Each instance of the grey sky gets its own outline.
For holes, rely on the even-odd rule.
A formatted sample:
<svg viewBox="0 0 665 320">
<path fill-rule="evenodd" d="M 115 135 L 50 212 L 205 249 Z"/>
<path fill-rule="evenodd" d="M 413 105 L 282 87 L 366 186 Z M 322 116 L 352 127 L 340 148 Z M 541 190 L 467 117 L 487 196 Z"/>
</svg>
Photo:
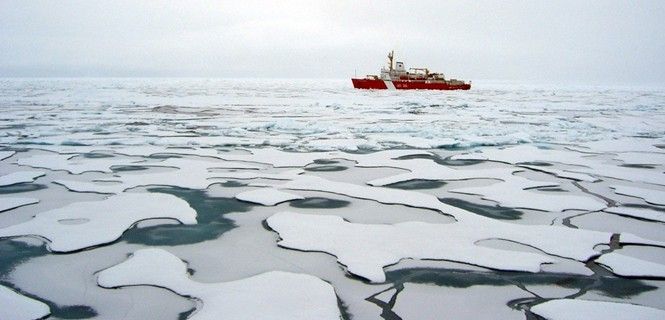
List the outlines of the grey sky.
<svg viewBox="0 0 665 320">
<path fill-rule="evenodd" d="M 0 1 L 0 76 L 192 76 L 215 77 L 311 77 L 346 78 L 357 74 L 376 73 L 385 60 L 386 53 L 394 48 L 398 57 L 410 67 L 423 66 L 463 79 L 490 79 L 564 81 L 603 83 L 639 82 L 644 83 L 665 83 L 665 1 L 403 1 L 162 1 Z"/>
</svg>

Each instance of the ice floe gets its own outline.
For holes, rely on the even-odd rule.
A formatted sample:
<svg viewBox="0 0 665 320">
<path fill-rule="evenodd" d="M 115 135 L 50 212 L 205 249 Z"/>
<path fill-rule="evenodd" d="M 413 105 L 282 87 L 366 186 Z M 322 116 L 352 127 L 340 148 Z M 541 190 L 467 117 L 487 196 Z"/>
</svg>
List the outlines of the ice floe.
<svg viewBox="0 0 665 320">
<path fill-rule="evenodd" d="M 267 218 L 268 225 L 280 235 L 279 246 L 306 251 L 322 251 L 335 255 L 340 263 L 347 266 L 349 272 L 375 282 L 385 282 L 383 267 L 396 263 L 405 258 L 447 260 L 467 263 L 494 269 L 533 272 L 539 272 L 541 264 L 556 262 L 544 254 L 493 249 L 476 245 L 479 240 L 497 237 L 491 226 L 473 225 L 463 223 L 435 224 L 416 222 L 410 222 L 387 225 L 355 224 L 348 222 L 337 216 L 323 216 L 302 214 L 287 212 L 281 212 Z M 597 240 L 605 235 L 598 233 L 593 235 Z"/>
<path fill-rule="evenodd" d="M 507 180 L 487 186 L 454 189 L 450 192 L 481 195 L 483 199 L 494 201 L 505 207 L 524 208 L 529 208 L 539 210 L 558 212 L 571 209 L 590 210 L 599 210 L 606 207 L 605 203 L 593 197 L 562 194 L 542 193 L 526 190 L 524 189 L 548 186 L 556 186 L 557 184 L 533 181 L 528 179 L 513 175 L 505 178 Z"/>
<path fill-rule="evenodd" d="M 525 145 L 511 146 L 503 148 L 490 148 L 484 149 L 480 152 L 466 153 L 452 156 L 452 159 L 460 160 L 464 159 L 468 160 L 472 159 L 498 161 L 513 164 L 528 162 L 549 162 L 562 163 L 574 165 L 584 166 L 590 163 L 595 163 L 590 159 L 588 154 L 564 150 L 550 149 L 540 148 L 531 144 Z"/>
<path fill-rule="evenodd" d="M 480 152 L 462 154 L 453 156 L 452 159 L 470 159 L 489 160 L 509 163 L 517 165 L 521 163 L 538 162 L 567 164 L 571 166 L 562 170 L 554 168 L 551 173 L 564 178 L 564 172 L 569 172 L 587 174 L 596 177 L 607 177 L 631 181 L 640 181 L 657 184 L 663 184 L 665 180 L 665 175 L 661 172 L 643 168 L 637 168 L 623 167 L 616 165 L 606 163 L 602 157 L 597 157 L 598 154 L 586 154 L 569 150 L 547 149 L 543 149 L 530 145 L 523 145 L 494 149 L 485 149 Z M 545 166 L 541 166 L 537 169 L 546 172 L 550 171 L 550 167 Z M 573 179 L 577 179 L 581 176 L 569 176 Z M 583 180 L 587 181 L 590 179 L 586 178 Z"/>
<path fill-rule="evenodd" d="M 624 153 L 620 153 L 614 158 L 628 164 L 653 165 L 661 165 L 665 164 L 665 153 L 655 153 L 633 152 L 628 152 Z M 665 151 L 664 149 L 660 151 Z"/>
<path fill-rule="evenodd" d="M 90 171 L 106 172 L 108 173 L 112 172 L 111 167 L 118 165 L 128 165 L 136 162 L 138 160 L 124 159 L 120 159 L 112 157 L 96 158 L 88 158 L 75 156 L 67 154 L 40 154 L 25 158 L 19 158 L 17 164 L 24 166 L 28 166 L 36 168 L 43 168 L 53 170 L 64 170 L 74 174 L 79 174 Z"/>
<path fill-rule="evenodd" d="M 25 320 L 42 319 L 50 314 L 49 306 L 44 303 L 22 295 L 4 286 L 0 285 L 0 319 L 15 320 Z"/>
<path fill-rule="evenodd" d="M 665 206 L 665 191 L 635 187 L 623 186 L 615 185 L 611 186 L 615 191 L 618 194 L 624 195 L 641 198 L 647 202 L 652 204 L 661 205 Z"/>
<path fill-rule="evenodd" d="M 649 307 L 626 303 L 622 303 L 573 299 L 554 299 L 531 307 L 530 311 L 549 320 L 590 319 L 607 320 L 605 319 L 628 320 L 636 319 L 653 320 L 665 318 L 665 311 Z"/>
<path fill-rule="evenodd" d="M 0 161 L 10 157 L 14 155 L 17 152 L 13 151 L 0 151 Z"/>
<path fill-rule="evenodd" d="M 311 275 L 277 271 L 264 273 L 248 278 L 234 281 L 218 283 L 199 283 L 190 279 L 187 272 L 187 265 L 169 252 L 161 249 L 143 249 L 135 252 L 127 261 L 100 272 L 97 281 L 100 286 L 110 288 L 126 286 L 149 285 L 168 289 L 182 296 L 192 298 L 202 302 L 190 319 L 217 319 L 222 318 L 241 319 L 340 319 L 340 314 L 334 289 L 331 285 Z"/>
<path fill-rule="evenodd" d="M 583 150 L 599 151 L 604 152 L 659 152 L 664 153 L 664 150 L 655 146 L 664 142 L 662 140 L 645 138 L 632 138 L 624 137 L 624 138 L 609 140 L 603 140 L 588 142 L 584 142 L 579 145 L 586 149 L 581 149 Z"/>
<path fill-rule="evenodd" d="M 665 265 L 627 256 L 616 252 L 610 252 L 612 253 L 604 254 L 595 260 L 596 262 L 608 267 L 615 274 L 623 276 L 638 277 L 658 277 L 665 278 Z"/>
<path fill-rule="evenodd" d="M 520 320 L 525 318 L 524 311 L 513 309 L 508 304 L 513 300 L 532 296 L 515 286 L 474 286 L 467 288 L 444 287 L 425 284 L 406 283 L 403 290 L 399 294 L 392 310 L 404 320 L 449 319 L 489 319 L 504 320 L 511 319 Z"/>
<path fill-rule="evenodd" d="M 273 206 L 280 203 L 288 201 L 300 199 L 305 199 L 302 196 L 294 194 L 281 191 L 271 188 L 261 188 L 254 190 L 240 193 L 235 196 L 238 200 L 261 204 L 267 206 Z"/>
<path fill-rule="evenodd" d="M 38 203 L 39 199 L 23 197 L 0 197 L 0 212 L 1 212 L 19 207 L 32 204 Z"/>
<path fill-rule="evenodd" d="M 277 186 L 284 189 L 320 191 L 345 195 L 350 197 L 373 200 L 386 204 L 398 204 L 435 210 L 454 217 L 459 223 L 467 224 L 468 228 L 485 226 L 481 229 L 492 233 L 485 238 L 506 239 L 536 247 L 548 253 L 584 261 L 598 254 L 591 248 L 597 244 L 608 242 L 610 234 L 606 233 L 551 226 L 528 226 L 512 224 L 481 216 L 451 205 L 444 204 L 432 195 L 411 191 L 358 185 L 331 181 L 317 177 L 309 176 L 301 176 L 293 180 Z"/>
<path fill-rule="evenodd" d="M 17 171 L 19 172 L 14 172 L 6 175 L 0 176 L 0 187 L 5 186 L 21 183 L 32 182 L 37 178 L 45 175 L 45 173 L 40 171 Z"/>
<path fill-rule="evenodd" d="M 0 237 L 10 237 L 36 235 L 48 240 L 48 245 L 51 250 L 57 252 L 66 252 L 78 250 L 115 241 L 120 237 L 125 230 L 141 220 L 160 218 L 174 219 L 186 224 L 196 224 L 196 212 L 183 200 L 171 195 L 155 193 L 127 193 L 109 197 L 105 200 L 74 203 L 58 209 L 51 210 L 37 214 L 34 218 L 26 222 L 0 229 Z"/>
<path fill-rule="evenodd" d="M 272 148 L 261 148 L 259 149 L 252 149 L 249 155 L 228 154 L 220 155 L 221 159 L 232 161 L 243 161 L 270 164 L 276 167 L 303 167 L 313 162 L 318 159 L 323 159 L 328 158 L 333 154 L 329 152 L 287 152 Z"/>
<path fill-rule="evenodd" d="M 487 178 L 502 179 L 502 178 L 509 179 L 516 170 L 511 168 L 480 169 L 476 170 L 455 169 L 435 163 L 434 161 L 422 159 L 414 159 L 410 160 L 401 160 L 397 161 L 393 160 L 373 161 L 365 161 L 358 165 L 375 167 L 376 166 L 393 167 L 408 170 L 411 172 L 398 175 L 372 180 L 368 182 L 369 185 L 378 186 L 383 186 L 400 182 L 417 179 L 436 180 L 461 180 Z"/>
<path fill-rule="evenodd" d="M 161 185 L 176 186 L 193 189 L 206 189 L 210 184 L 226 182 L 224 179 L 215 179 L 215 177 L 224 177 L 240 179 L 264 178 L 269 179 L 287 179 L 298 174 L 303 171 L 289 171 L 282 173 L 271 173 L 258 170 L 262 167 L 252 164 L 222 161 L 216 161 L 208 159 L 170 158 L 161 162 L 133 164 L 144 167 L 167 168 L 173 169 L 162 172 L 149 172 L 144 174 L 118 173 L 112 177 L 97 179 L 93 182 L 65 180 L 59 180 L 53 181 L 73 191 L 84 192 L 111 193 L 120 193 L 126 190 L 140 186 Z M 228 169 L 228 172 L 211 172 L 215 169 Z M 244 168 L 246 171 L 237 171 Z"/>
<path fill-rule="evenodd" d="M 665 211 L 660 211 L 649 208 L 633 207 L 621 206 L 623 207 L 610 207 L 603 210 L 609 213 L 626 216 L 654 221 L 665 222 Z"/>
</svg>

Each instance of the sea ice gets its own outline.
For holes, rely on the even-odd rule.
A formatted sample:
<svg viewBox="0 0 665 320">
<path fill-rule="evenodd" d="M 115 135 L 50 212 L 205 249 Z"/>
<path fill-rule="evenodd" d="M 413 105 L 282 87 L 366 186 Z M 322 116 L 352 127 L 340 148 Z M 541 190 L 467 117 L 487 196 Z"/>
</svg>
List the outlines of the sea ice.
<svg viewBox="0 0 665 320">
<path fill-rule="evenodd" d="M 546 319 L 551 320 L 584 319 L 592 319 L 604 320 L 608 319 L 623 320 L 631 320 L 635 319 L 648 320 L 657 320 L 665 318 L 665 311 L 649 307 L 625 303 L 621 303 L 572 299 L 555 299 L 531 307 L 530 311 Z"/>
<path fill-rule="evenodd" d="M 15 151 L 0 151 L 0 161 L 10 157 L 16 153 Z"/>
<path fill-rule="evenodd" d="M 74 174 L 80 174 L 84 172 L 93 171 L 104 172 L 108 173 L 112 172 L 111 167 L 118 165 L 128 165 L 138 162 L 134 159 L 120 158 L 111 157 L 97 158 L 86 158 L 68 154 L 44 154 L 36 155 L 26 158 L 19 158 L 17 164 L 24 166 L 28 166 L 36 168 L 43 168 L 53 170 L 64 170 Z"/>
<path fill-rule="evenodd" d="M 657 184 L 662 184 L 665 178 L 662 172 L 654 171 L 649 169 L 622 167 L 615 165 L 605 163 L 602 158 L 598 158 L 593 155 L 586 155 L 582 153 L 571 150 L 557 150 L 541 149 L 531 145 L 522 145 L 498 149 L 486 149 L 481 152 L 462 154 L 453 156 L 452 159 L 468 159 L 489 160 L 509 163 L 517 165 L 521 163 L 535 162 L 560 163 L 575 166 L 562 170 L 565 172 L 581 173 L 601 177 L 607 177 L 631 181 L 640 181 Z M 562 171 L 558 169 L 554 169 L 551 173 L 562 177 Z M 538 171 L 548 172 L 550 167 L 540 166 Z M 574 180 L 577 176 L 571 176 Z"/>
<path fill-rule="evenodd" d="M 655 153 L 633 152 L 628 152 L 624 153 L 620 153 L 614 158 L 628 164 L 651 165 L 661 165 L 665 164 L 665 153 Z"/>
<path fill-rule="evenodd" d="M 665 222 L 665 212 L 652 209 L 648 208 L 632 207 L 623 206 L 621 207 L 610 207 L 603 210 L 609 213 L 626 216 L 654 221 Z"/>
<path fill-rule="evenodd" d="M 21 295 L 10 289 L 4 286 L 0 285 L 0 319 L 13 320 L 25 320 L 42 319 L 50 314 L 50 309 L 46 304 L 28 297 Z"/>
<path fill-rule="evenodd" d="M 399 294 L 392 310 L 404 320 L 449 319 L 482 319 L 503 320 L 510 319 L 521 320 L 525 318 L 524 311 L 513 309 L 508 305 L 510 301 L 531 296 L 531 295 L 515 286 L 474 286 L 467 288 L 444 287 L 425 284 L 404 283 L 404 288 Z"/>
<path fill-rule="evenodd" d="M 218 319 L 223 318 L 238 319 L 340 319 L 340 314 L 337 304 L 337 299 L 333 286 L 311 275 L 277 271 L 272 271 L 241 280 L 219 283 L 201 283 L 193 281 L 188 277 L 187 266 L 184 262 L 165 250 L 150 248 L 136 251 L 129 259 L 122 263 L 100 272 L 97 281 L 100 286 L 110 288 L 126 286 L 147 285 L 169 289 L 179 295 L 201 301 L 200 305 L 190 319 Z"/>
<path fill-rule="evenodd" d="M 253 190 L 240 193 L 235 196 L 238 200 L 261 204 L 265 206 L 273 206 L 280 203 L 288 201 L 300 199 L 305 199 L 302 196 L 290 193 L 285 192 L 272 188 L 262 188 Z"/>
<path fill-rule="evenodd" d="M 66 188 L 71 191 L 78 192 L 91 192 L 105 194 L 120 194 L 125 190 L 132 187 L 125 184 L 119 181 L 103 180 L 105 181 L 94 181 L 90 182 L 84 181 L 62 180 L 54 180 L 53 183 L 64 186 Z"/>
<path fill-rule="evenodd" d="M 615 185 L 610 187 L 618 194 L 624 195 L 641 198 L 647 202 L 652 204 L 661 205 L 665 206 L 665 191 L 656 190 L 643 188 Z M 665 179 L 661 182 L 665 183 Z"/>
<path fill-rule="evenodd" d="M 6 211 L 12 209 L 23 206 L 38 203 L 40 199 L 21 197 L 0 197 L 0 212 Z"/>
<path fill-rule="evenodd" d="M 5 186 L 21 183 L 32 182 L 37 178 L 45 175 L 45 173 L 40 171 L 21 171 L 17 172 L 14 172 L 6 175 L 0 176 L 0 187 Z"/>
<path fill-rule="evenodd" d="M 571 180 L 591 182 L 597 182 L 602 180 L 598 178 L 588 174 L 567 171 L 550 167 L 531 165 L 519 164 L 519 167 L 526 168 L 536 171 L 539 171 L 547 173 L 552 174 L 560 178 L 571 179 Z"/>
<path fill-rule="evenodd" d="M 340 194 L 356 198 L 369 199 L 386 204 L 398 204 L 435 210 L 447 215 L 453 216 L 459 223 L 464 223 L 469 230 L 474 228 L 483 230 L 489 233 L 483 237 L 479 237 L 477 240 L 493 238 L 513 241 L 533 246 L 547 253 L 572 258 L 580 261 L 584 261 L 599 254 L 591 248 L 598 244 L 608 243 L 610 235 L 609 233 L 573 229 L 565 227 L 549 226 L 532 226 L 507 223 L 475 214 L 457 207 L 445 204 L 432 195 L 412 191 L 395 189 L 366 186 L 331 181 L 312 176 L 302 176 L 276 187 L 280 188 L 298 190 L 310 190 Z"/>
<path fill-rule="evenodd" d="M 595 260 L 596 262 L 606 266 L 614 273 L 621 276 L 640 277 L 658 277 L 665 278 L 665 265 L 627 256 L 616 252 L 610 252 L 612 253 L 604 254 Z"/>
<path fill-rule="evenodd" d="M 481 195 L 483 199 L 494 201 L 505 207 L 522 208 L 527 208 L 546 211 L 559 212 L 572 209 L 587 210 L 599 210 L 605 208 L 606 204 L 597 199 L 592 197 L 562 194 L 542 193 L 526 190 L 525 189 L 553 185 L 543 182 L 539 183 L 528 179 L 516 176 L 508 177 L 505 181 L 486 186 L 455 189 L 450 192 Z"/>
<path fill-rule="evenodd" d="M 529 162 L 551 162 L 582 166 L 587 166 L 588 164 L 595 163 L 589 156 L 582 153 L 567 150 L 545 149 L 539 148 L 533 145 L 518 145 L 502 148 L 490 148 L 484 149 L 480 152 L 466 153 L 452 156 L 452 159 L 459 160 L 487 160 L 503 162 L 513 164 Z"/>
<path fill-rule="evenodd" d="M 484 187 L 450 190 L 454 192 L 476 194 L 482 195 L 484 199 L 495 201 L 504 206 L 526 208 L 547 211 L 562 211 L 568 209 L 599 210 L 605 207 L 604 203 L 592 197 L 559 194 L 555 195 L 549 194 L 543 194 L 526 190 L 539 187 L 550 186 L 558 186 L 558 183 L 535 181 L 515 175 L 517 168 L 467 169 L 457 169 L 438 164 L 431 160 L 419 159 L 401 160 L 381 159 L 375 157 L 358 162 L 358 166 L 377 167 L 393 167 L 407 170 L 411 172 L 372 180 L 366 183 L 373 186 L 384 186 L 400 182 L 417 179 L 432 180 L 464 180 L 485 178 L 503 180 L 499 183 Z M 598 179 L 582 174 L 564 172 L 560 170 L 549 170 L 557 176 L 564 176 L 576 180 L 595 181 Z"/>
<path fill-rule="evenodd" d="M 157 185 L 164 185 L 195 189 L 206 189 L 210 184 L 225 182 L 221 179 L 215 179 L 216 176 L 222 176 L 241 179 L 250 179 L 258 177 L 263 177 L 269 179 L 287 179 L 292 175 L 296 175 L 302 171 L 273 174 L 258 170 L 259 166 L 251 164 L 205 159 L 175 158 L 170 158 L 161 162 L 133 164 L 148 167 L 170 168 L 174 170 L 162 172 L 151 172 L 142 174 L 124 173 L 119 173 L 110 178 L 96 180 L 92 182 L 64 180 L 56 180 L 55 182 L 64 186 L 70 190 L 81 192 L 114 193 L 120 193 L 126 190 L 140 186 Z M 212 169 L 250 169 L 246 171 L 211 172 Z"/>
<path fill-rule="evenodd" d="M 602 140 L 582 143 L 579 145 L 592 151 L 611 152 L 664 152 L 663 150 L 655 146 L 658 144 L 663 144 L 662 140 L 644 138 L 624 137 L 623 138 L 611 140 Z"/>
<path fill-rule="evenodd" d="M 251 149 L 251 155 L 233 154 L 228 154 L 219 155 L 219 158 L 231 161 L 243 161 L 270 164 L 276 167 L 303 167 L 313 162 L 318 159 L 324 159 L 329 158 L 334 153 L 326 152 L 287 152 L 272 148 L 263 148 L 259 149 Z"/>
<path fill-rule="evenodd" d="M 141 220 L 160 218 L 168 218 L 177 220 L 185 224 L 196 224 L 196 211 L 189 206 L 185 201 L 171 195 L 156 193 L 126 193 L 113 196 L 101 201 L 80 202 L 37 214 L 34 218 L 26 222 L 0 229 L 0 237 L 8 237 L 36 235 L 48 240 L 48 245 L 51 250 L 57 252 L 69 252 L 114 241 L 120 237 L 125 230 Z"/>
<path fill-rule="evenodd" d="M 500 270 L 508 270 L 538 272 L 541 264 L 555 262 L 545 255 L 514 251 L 498 250 L 474 245 L 478 240 L 486 238 L 492 233 L 480 227 L 460 223 L 442 224 L 434 224 L 418 222 L 410 222 L 388 225 L 352 224 L 337 216 L 324 216 L 300 214 L 288 212 L 280 212 L 267 219 L 267 224 L 283 238 L 277 243 L 284 247 L 308 251 L 322 251 L 335 255 L 340 263 L 347 266 L 348 271 L 376 283 L 385 282 L 383 267 L 396 263 L 405 258 L 447 260 L 467 263 Z"/>
<path fill-rule="evenodd" d="M 393 176 L 372 180 L 368 182 L 369 185 L 376 186 L 383 186 L 400 182 L 417 179 L 430 180 L 461 180 L 487 178 L 494 179 L 510 179 L 515 168 L 500 168 L 471 170 L 465 169 L 456 169 L 446 166 L 438 164 L 433 161 L 424 159 L 412 159 L 410 160 L 387 160 L 371 162 L 367 161 L 363 162 L 362 166 L 371 167 L 391 167 L 398 168 L 410 171 L 410 172 Z M 534 186 L 540 186 L 543 184 L 535 184 Z M 545 185 L 550 185 L 553 183 L 549 183 Z"/>
</svg>

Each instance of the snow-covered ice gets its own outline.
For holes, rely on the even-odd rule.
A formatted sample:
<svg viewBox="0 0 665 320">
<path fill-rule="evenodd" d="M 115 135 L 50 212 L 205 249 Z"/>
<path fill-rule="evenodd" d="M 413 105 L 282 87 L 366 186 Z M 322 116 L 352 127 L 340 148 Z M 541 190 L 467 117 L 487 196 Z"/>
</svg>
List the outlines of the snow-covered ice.
<svg viewBox="0 0 665 320">
<path fill-rule="evenodd" d="M 279 203 L 294 200 L 301 199 L 305 199 L 302 196 L 290 193 L 285 192 L 271 188 L 261 188 L 255 190 L 243 192 L 236 195 L 235 197 L 240 200 L 255 203 L 261 204 L 267 206 L 273 206 Z"/>
<path fill-rule="evenodd" d="M 483 199 L 494 201 L 505 207 L 524 208 L 555 212 L 573 209 L 594 211 L 605 208 L 607 205 L 600 200 L 587 196 L 582 196 L 563 194 L 547 194 L 526 190 L 538 187 L 552 186 L 552 183 L 540 183 L 517 176 L 510 176 L 504 181 L 487 186 L 455 189 L 451 190 L 452 192 L 481 195 Z"/>
<path fill-rule="evenodd" d="M 40 199 L 21 197 L 0 197 L 0 212 L 32 204 L 38 203 Z"/>
<path fill-rule="evenodd" d="M 637 218 L 650 220 L 657 221 L 665 223 L 665 211 L 660 211 L 653 209 L 648 208 L 632 207 L 627 207 L 612 207 L 604 209 L 605 212 L 611 213 L 619 215 L 628 216 Z"/>
<path fill-rule="evenodd" d="M 10 157 L 16 153 L 13 151 L 0 151 L 0 160 L 3 160 Z"/>
<path fill-rule="evenodd" d="M 196 224 L 196 212 L 184 201 L 171 195 L 154 193 L 127 193 L 110 197 L 102 201 L 80 202 L 37 214 L 34 218 L 26 222 L 0 229 L 0 237 L 12 237 L 34 235 L 47 239 L 50 250 L 57 252 L 66 252 L 78 250 L 115 241 L 128 228 L 141 220 L 161 218 L 173 219 L 185 224 Z"/>
<path fill-rule="evenodd" d="M 597 319 L 601 320 L 609 319 L 624 320 L 641 319 L 650 320 L 663 319 L 665 316 L 665 311 L 653 308 L 627 303 L 620 303 L 600 301 L 594 301 L 575 299 L 555 299 L 536 305 L 530 309 L 532 312 L 549 320 L 586 319 Z"/>
<path fill-rule="evenodd" d="M 347 267 L 348 272 L 377 283 L 385 281 L 383 267 L 396 263 L 405 258 L 446 260 L 467 263 L 493 269 L 532 272 L 540 272 L 542 264 L 556 262 L 543 254 L 493 249 L 476 245 L 480 240 L 500 237 L 491 228 L 463 223 L 433 224 L 418 222 L 411 222 L 388 225 L 355 224 L 344 221 L 340 217 L 309 215 L 286 212 L 280 212 L 267 219 L 268 225 L 280 235 L 279 246 L 308 251 L 323 251 L 336 256 L 339 262 Z M 579 248 L 603 242 L 604 234 L 588 234 L 581 233 L 574 238 Z M 584 252 L 570 247 L 571 252 Z"/>
<path fill-rule="evenodd" d="M 642 277 L 658 277 L 665 278 L 665 265 L 627 256 L 616 252 L 605 254 L 594 261 L 608 267 L 615 274 L 623 276 Z"/>
<path fill-rule="evenodd" d="M 474 82 L 474 89 L 463 92 L 354 90 L 347 80 L 177 79 L 0 79 L 0 267 L 0 283 L 50 305 L 53 318 L 197 318 L 214 309 L 240 317 L 304 317 L 305 305 L 319 304 L 324 313 L 309 318 L 426 318 L 448 314 L 456 318 L 524 318 L 524 311 L 563 301 L 577 319 L 585 311 L 566 302 L 582 299 L 611 301 L 630 308 L 636 305 L 665 310 L 665 284 L 662 279 L 665 175 L 665 90 L 660 87 L 621 87 Z M 97 285 L 105 280 L 123 288 L 108 290 Z M 155 259 L 138 259 L 155 249 Z M 226 294 L 237 288 L 242 295 Z"/>
<path fill-rule="evenodd" d="M 395 313 L 405 320 L 411 320 L 440 319 L 444 318 L 453 319 L 465 319 L 472 313 L 474 319 L 494 319 L 498 320 L 519 319 L 524 319 L 524 311 L 513 309 L 507 305 L 512 300 L 528 297 L 529 295 L 515 286 L 473 286 L 469 288 L 459 288 L 441 287 L 432 285 L 407 283 L 398 297 L 394 309 Z"/>
<path fill-rule="evenodd" d="M 14 172 L 6 175 L 0 176 L 0 187 L 5 186 L 22 183 L 31 182 L 37 178 L 46 174 L 40 171 L 20 171 L 18 172 Z"/>
<path fill-rule="evenodd" d="M 274 271 L 235 281 L 219 283 L 201 283 L 191 280 L 188 275 L 185 263 L 167 251 L 160 249 L 143 249 L 133 253 L 127 261 L 100 272 L 97 280 L 100 286 L 110 288 L 126 286 L 149 285 L 168 289 L 179 295 L 199 300 L 201 304 L 189 319 L 217 319 L 221 318 L 244 319 L 340 319 L 340 314 L 334 289 L 331 285 L 311 275 Z"/>
<path fill-rule="evenodd" d="M 665 191 L 643 188 L 624 186 L 616 185 L 611 187 L 613 188 L 617 194 L 625 195 L 633 197 L 638 197 L 644 199 L 646 202 L 658 205 L 662 205 L 665 206 Z M 665 183 L 665 179 L 663 182 Z"/>
<path fill-rule="evenodd" d="M 48 306 L 42 302 L 36 300 L 22 295 L 4 286 L 0 285 L 0 319 L 15 320 L 31 320 L 44 318 L 50 314 L 50 310 Z"/>
</svg>

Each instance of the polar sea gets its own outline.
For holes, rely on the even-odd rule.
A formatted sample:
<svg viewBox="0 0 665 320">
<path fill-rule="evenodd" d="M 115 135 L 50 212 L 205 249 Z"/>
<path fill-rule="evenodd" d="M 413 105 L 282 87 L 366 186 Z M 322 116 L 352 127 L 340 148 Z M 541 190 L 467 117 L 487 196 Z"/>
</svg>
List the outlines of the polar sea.
<svg viewBox="0 0 665 320">
<path fill-rule="evenodd" d="M 664 319 L 665 315 L 665 88 L 661 86 L 613 86 L 477 81 L 469 91 L 398 91 L 353 89 L 350 80 L 149 78 L 0 79 L 0 319 L 595 319 Z"/>
</svg>

